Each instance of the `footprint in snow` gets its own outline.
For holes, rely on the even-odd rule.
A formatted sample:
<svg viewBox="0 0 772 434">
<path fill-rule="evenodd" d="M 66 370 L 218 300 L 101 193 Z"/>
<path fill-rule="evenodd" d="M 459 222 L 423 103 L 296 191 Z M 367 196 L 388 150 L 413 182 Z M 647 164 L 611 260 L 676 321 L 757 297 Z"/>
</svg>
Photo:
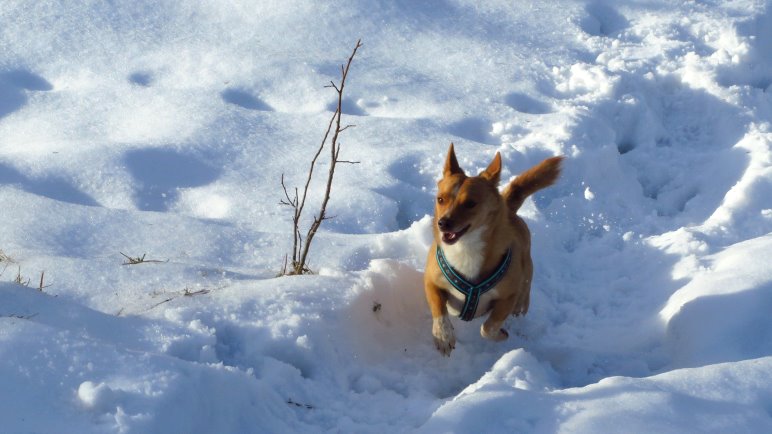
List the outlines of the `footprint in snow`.
<svg viewBox="0 0 772 434">
<path fill-rule="evenodd" d="M 244 90 L 236 88 L 226 88 L 221 94 L 222 99 L 226 102 L 248 110 L 269 111 L 273 111 L 273 108 L 259 98 Z"/>
<path fill-rule="evenodd" d="M 614 37 L 629 26 L 628 20 L 614 8 L 605 3 L 595 2 L 586 6 L 585 10 L 587 14 L 579 23 L 582 30 L 587 33 L 593 36 L 607 36 Z"/>
<path fill-rule="evenodd" d="M 2 72 L 0 72 L 0 118 L 19 109 L 27 103 L 28 99 L 25 91 L 49 91 L 54 88 L 49 82 L 42 77 L 29 71 L 19 69 Z"/>
<path fill-rule="evenodd" d="M 165 149 L 151 148 L 131 151 L 125 155 L 124 161 L 138 188 L 135 194 L 136 205 L 139 209 L 149 211 L 165 211 L 176 202 L 181 189 L 202 186 L 215 181 L 220 175 L 221 169 L 198 157 L 180 153 L 173 149 Z"/>
<path fill-rule="evenodd" d="M 137 71 L 129 75 L 128 80 L 132 84 L 144 87 L 149 87 L 152 83 L 154 78 L 151 73 L 142 71 Z"/>
<path fill-rule="evenodd" d="M 488 119 L 476 117 L 467 117 L 453 123 L 448 126 L 446 130 L 449 134 L 471 141 L 477 142 L 489 145 L 500 145 L 500 140 L 492 134 L 493 127 L 493 123 Z"/>
<path fill-rule="evenodd" d="M 88 194 L 80 190 L 72 180 L 62 176 L 56 175 L 49 175 L 41 177 L 29 176 L 11 165 L 4 163 L 0 163 L 0 185 L 8 184 L 17 186 L 26 192 L 64 202 L 87 206 L 99 206 L 98 202 Z"/>
<path fill-rule="evenodd" d="M 367 116 L 369 115 L 365 109 L 365 105 L 366 105 L 364 101 L 356 101 L 351 98 L 344 97 L 341 108 L 344 115 L 361 116 Z M 334 100 L 327 105 L 326 110 L 333 112 L 337 109 L 337 100 Z"/>
<path fill-rule="evenodd" d="M 547 103 L 543 102 L 523 93 L 513 92 L 506 95 L 504 99 L 505 104 L 517 111 L 522 113 L 539 115 L 537 114 L 547 114 L 553 111 L 552 107 Z"/>
</svg>

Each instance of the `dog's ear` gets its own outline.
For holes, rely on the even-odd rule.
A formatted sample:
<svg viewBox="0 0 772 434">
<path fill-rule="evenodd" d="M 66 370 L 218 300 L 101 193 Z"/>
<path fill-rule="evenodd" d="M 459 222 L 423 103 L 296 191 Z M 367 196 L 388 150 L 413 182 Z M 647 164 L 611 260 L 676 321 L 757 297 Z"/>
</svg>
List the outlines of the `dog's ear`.
<svg viewBox="0 0 772 434">
<path fill-rule="evenodd" d="M 481 172 L 479 176 L 491 182 L 495 185 L 498 185 L 500 177 L 501 169 L 501 157 L 499 152 L 497 152 L 493 160 L 485 170 Z"/>
<path fill-rule="evenodd" d="M 452 175 L 459 174 L 464 174 L 463 170 L 460 167 L 454 152 L 454 146 L 452 142 L 449 148 L 444 167 L 443 177 L 448 177 Z"/>
</svg>

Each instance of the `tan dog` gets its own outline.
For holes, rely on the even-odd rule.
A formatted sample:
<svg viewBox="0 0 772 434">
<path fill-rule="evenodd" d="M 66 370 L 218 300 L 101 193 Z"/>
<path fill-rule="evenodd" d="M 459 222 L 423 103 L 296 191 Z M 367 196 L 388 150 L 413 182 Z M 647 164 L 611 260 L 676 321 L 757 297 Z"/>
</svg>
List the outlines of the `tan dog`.
<svg viewBox="0 0 772 434">
<path fill-rule="evenodd" d="M 448 311 L 467 321 L 491 312 L 481 328 L 481 336 L 496 341 L 506 340 L 509 334 L 501 327 L 508 315 L 526 314 L 529 306 L 533 268 L 530 252 L 530 233 L 526 224 L 516 213 L 526 198 L 537 191 L 554 183 L 558 178 L 563 157 L 549 158 L 519 175 L 501 194 L 498 190 L 501 167 L 501 155 L 497 153 L 490 165 L 476 177 L 467 177 L 459 166 L 451 143 L 444 167 L 443 178 L 439 181 L 433 226 L 434 242 L 429 252 L 424 279 L 426 296 L 433 319 L 432 333 L 438 350 L 448 357 L 455 346 L 454 329 L 448 317 Z"/>
</svg>

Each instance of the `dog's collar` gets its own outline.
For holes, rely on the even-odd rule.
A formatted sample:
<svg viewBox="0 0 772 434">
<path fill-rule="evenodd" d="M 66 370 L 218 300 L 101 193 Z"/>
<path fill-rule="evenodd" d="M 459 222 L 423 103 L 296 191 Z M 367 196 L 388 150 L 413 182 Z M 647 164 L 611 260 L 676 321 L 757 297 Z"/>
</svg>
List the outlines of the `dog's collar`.
<svg viewBox="0 0 772 434">
<path fill-rule="evenodd" d="M 474 284 L 462 277 L 460 273 L 449 264 L 441 247 L 437 244 L 436 255 L 436 259 L 442 273 L 451 285 L 465 296 L 465 303 L 459 314 L 459 318 L 464 321 L 469 321 L 473 319 L 475 315 L 480 297 L 486 292 L 496 286 L 504 276 L 511 261 L 511 249 L 508 249 L 498 266 L 493 273 L 478 284 Z"/>
</svg>

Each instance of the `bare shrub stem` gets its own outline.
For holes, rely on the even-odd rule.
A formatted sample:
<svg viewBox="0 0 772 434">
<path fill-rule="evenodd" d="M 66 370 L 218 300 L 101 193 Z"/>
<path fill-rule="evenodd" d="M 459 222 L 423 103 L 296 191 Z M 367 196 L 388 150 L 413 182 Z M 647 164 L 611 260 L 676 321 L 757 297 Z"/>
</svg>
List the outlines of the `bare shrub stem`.
<svg viewBox="0 0 772 434">
<path fill-rule="evenodd" d="M 339 141 L 340 133 L 353 126 L 341 124 L 343 98 L 345 83 L 352 62 L 358 50 L 362 45 L 360 40 L 358 40 L 346 64 L 341 66 L 341 80 L 339 86 L 332 82 L 325 87 L 334 89 L 337 94 L 337 104 L 336 109 L 329 122 L 322 140 L 311 161 L 303 191 L 299 197 L 298 187 L 294 187 L 294 195 L 290 195 L 284 180 L 284 175 L 281 176 L 281 184 L 285 197 L 279 203 L 293 208 L 293 243 L 292 260 L 288 265 L 286 260 L 282 274 L 297 275 L 311 273 L 306 263 L 311 244 L 322 222 L 327 219 L 326 210 L 331 194 L 333 179 L 337 163 L 346 163 L 353 164 L 358 162 L 339 159 L 341 145 Z M 304 238 L 301 233 L 300 223 L 310 185 L 316 164 L 328 140 L 330 144 L 330 162 L 325 191 L 318 214 L 314 218 Z M 286 269 L 289 264 L 290 270 Z"/>
</svg>

